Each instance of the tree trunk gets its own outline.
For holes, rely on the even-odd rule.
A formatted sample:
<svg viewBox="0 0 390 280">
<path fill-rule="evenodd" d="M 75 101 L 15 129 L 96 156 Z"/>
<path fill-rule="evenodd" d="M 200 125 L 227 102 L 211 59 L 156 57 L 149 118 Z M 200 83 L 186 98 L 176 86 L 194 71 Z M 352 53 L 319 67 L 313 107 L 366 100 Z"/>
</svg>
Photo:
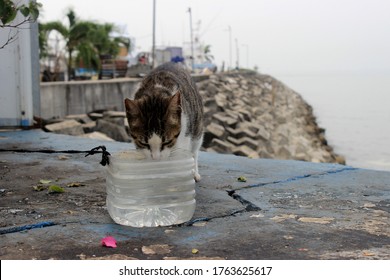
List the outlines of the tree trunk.
<svg viewBox="0 0 390 280">
<path fill-rule="evenodd" d="M 72 76 L 73 69 L 72 68 L 72 55 L 73 49 L 69 49 L 68 54 L 68 81 L 70 81 Z"/>
</svg>

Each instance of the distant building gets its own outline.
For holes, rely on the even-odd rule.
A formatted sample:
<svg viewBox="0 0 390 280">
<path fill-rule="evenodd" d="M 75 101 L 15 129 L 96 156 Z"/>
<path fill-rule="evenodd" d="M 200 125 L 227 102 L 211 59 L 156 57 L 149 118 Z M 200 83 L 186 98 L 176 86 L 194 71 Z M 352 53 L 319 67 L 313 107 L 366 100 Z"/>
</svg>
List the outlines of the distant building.
<svg viewBox="0 0 390 280">
<path fill-rule="evenodd" d="M 164 63 L 173 61 L 174 62 L 183 62 L 186 60 L 183 56 L 183 52 L 182 47 L 158 47 L 157 46 L 155 55 L 156 59 L 156 66 L 160 65 Z"/>
</svg>

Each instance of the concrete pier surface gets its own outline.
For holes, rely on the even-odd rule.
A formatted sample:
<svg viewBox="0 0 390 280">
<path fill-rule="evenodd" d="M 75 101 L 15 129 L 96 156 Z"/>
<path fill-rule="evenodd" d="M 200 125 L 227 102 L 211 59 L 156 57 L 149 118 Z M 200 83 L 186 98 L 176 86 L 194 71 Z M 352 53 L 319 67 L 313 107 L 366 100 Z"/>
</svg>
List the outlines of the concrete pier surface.
<svg viewBox="0 0 390 280">
<path fill-rule="evenodd" d="M 110 153 L 133 148 L 132 144 L 92 140 L 79 137 L 46 133 L 40 130 L 23 131 L 0 131 L 0 259 L 200 259 L 390 259 L 390 172 L 385 172 L 361 169 L 341 165 L 265 159 L 252 159 L 243 157 L 202 152 L 200 156 L 200 172 L 203 178 L 196 186 L 196 210 L 192 220 L 182 225 L 151 228 L 134 228 L 115 224 L 109 215 L 105 206 L 105 167 L 100 164 L 101 154 L 85 157 L 85 153 L 48 153 L 42 150 L 66 151 L 71 150 L 85 151 L 104 144 Z M 117 241 L 117 248 L 102 247 L 101 239 L 112 235 Z M 48 193 L 47 185 L 57 185 L 65 190 L 61 193 Z M 236 178 L 246 177 L 242 182 Z"/>
</svg>

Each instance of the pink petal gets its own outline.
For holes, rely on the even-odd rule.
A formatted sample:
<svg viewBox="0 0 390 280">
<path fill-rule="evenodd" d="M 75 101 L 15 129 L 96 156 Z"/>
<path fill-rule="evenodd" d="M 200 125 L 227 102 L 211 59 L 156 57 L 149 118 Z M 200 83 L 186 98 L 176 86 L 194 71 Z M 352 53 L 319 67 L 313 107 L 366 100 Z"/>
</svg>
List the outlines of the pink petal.
<svg viewBox="0 0 390 280">
<path fill-rule="evenodd" d="M 108 247 L 115 248 L 117 247 L 115 238 L 111 236 L 108 236 L 104 238 L 101 241 L 103 246 Z"/>
</svg>

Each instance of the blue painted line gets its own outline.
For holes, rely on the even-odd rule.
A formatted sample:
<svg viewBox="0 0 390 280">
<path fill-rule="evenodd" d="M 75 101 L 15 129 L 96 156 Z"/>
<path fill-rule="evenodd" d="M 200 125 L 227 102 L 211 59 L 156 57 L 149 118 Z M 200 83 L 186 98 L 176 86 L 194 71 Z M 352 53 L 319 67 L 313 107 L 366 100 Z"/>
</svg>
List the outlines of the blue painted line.
<svg viewBox="0 0 390 280">
<path fill-rule="evenodd" d="M 345 167 L 345 168 L 333 170 L 331 170 L 325 173 L 325 175 L 328 174 L 333 174 L 342 172 L 347 171 L 352 171 L 357 170 L 360 168 L 349 167 Z"/>
<path fill-rule="evenodd" d="M 327 171 L 322 173 L 308 174 L 297 176 L 290 178 L 287 179 L 270 182 L 248 185 L 240 189 L 259 187 L 272 184 L 279 184 L 291 182 L 302 179 L 309 178 L 315 176 L 320 176 L 332 174 L 341 173 L 341 172 L 357 170 L 359 168 L 349 167 L 345 167 L 345 168 Z"/>
<path fill-rule="evenodd" d="M 8 228 L 4 229 L 0 229 L 0 235 L 24 231 L 27 230 L 29 230 L 37 228 L 41 228 L 45 227 L 52 226 L 56 225 L 56 223 L 49 221 L 47 222 L 43 222 L 35 224 L 22 226 Z"/>
</svg>

